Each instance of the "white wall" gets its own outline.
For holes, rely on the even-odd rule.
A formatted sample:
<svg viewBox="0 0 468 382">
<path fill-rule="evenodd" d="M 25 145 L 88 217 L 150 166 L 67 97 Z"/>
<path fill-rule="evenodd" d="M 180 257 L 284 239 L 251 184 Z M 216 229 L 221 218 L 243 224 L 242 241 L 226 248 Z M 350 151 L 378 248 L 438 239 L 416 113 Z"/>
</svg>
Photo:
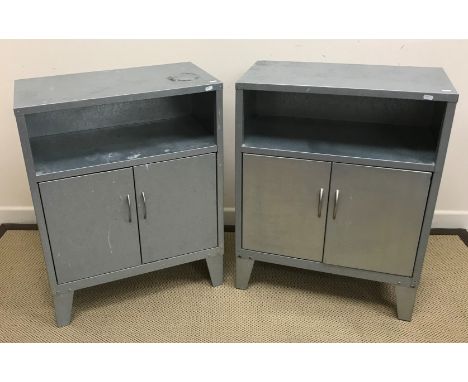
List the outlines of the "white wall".
<svg viewBox="0 0 468 382">
<path fill-rule="evenodd" d="M 460 94 L 437 205 L 433 227 L 468 228 L 468 130 L 465 125 L 468 120 L 468 100 L 464 95 L 468 93 L 468 40 L 462 41 L 330 40 L 173 40 L 169 41 L 139 40 L 0 40 L 0 222 L 33 222 L 34 218 L 26 174 L 12 108 L 13 106 L 13 79 L 78 72 L 185 61 L 192 61 L 224 82 L 225 174 L 225 192 L 226 224 L 233 224 L 234 192 L 234 83 L 256 60 L 263 59 L 423 66 L 440 66 L 444 68 Z"/>
</svg>

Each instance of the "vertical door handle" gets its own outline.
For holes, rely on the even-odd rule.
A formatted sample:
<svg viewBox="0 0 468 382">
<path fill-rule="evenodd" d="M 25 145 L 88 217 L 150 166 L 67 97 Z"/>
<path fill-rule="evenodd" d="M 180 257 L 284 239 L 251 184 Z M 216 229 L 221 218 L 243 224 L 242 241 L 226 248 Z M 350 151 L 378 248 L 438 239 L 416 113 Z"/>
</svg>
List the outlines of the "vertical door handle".
<svg viewBox="0 0 468 382">
<path fill-rule="evenodd" d="M 318 215 L 319 219 L 321 217 L 321 213 L 323 204 L 323 197 L 324 189 L 322 188 L 321 187 L 319 193 L 318 210 Z"/>
<path fill-rule="evenodd" d="M 339 196 L 340 190 L 337 189 L 335 192 L 335 199 L 333 213 L 333 219 L 336 219 L 337 210 L 339 201 Z"/>
<path fill-rule="evenodd" d="M 144 212 L 143 218 L 146 219 L 147 219 L 147 209 L 145 193 L 142 190 L 141 195 L 143 203 L 143 214 Z"/>
<path fill-rule="evenodd" d="M 127 198 L 128 210 L 128 215 L 129 221 L 131 224 L 132 220 L 131 205 L 130 196 L 131 195 L 127 194 Z"/>
</svg>

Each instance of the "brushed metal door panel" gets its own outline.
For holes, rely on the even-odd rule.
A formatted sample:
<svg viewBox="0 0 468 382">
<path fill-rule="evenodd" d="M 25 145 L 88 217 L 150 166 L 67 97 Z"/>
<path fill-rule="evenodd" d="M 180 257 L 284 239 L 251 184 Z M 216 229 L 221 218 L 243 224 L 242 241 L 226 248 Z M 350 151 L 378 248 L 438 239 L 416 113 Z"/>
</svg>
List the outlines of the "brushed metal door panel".
<svg viewBox="0 0 468 382">
<path fill-rule="evenodd" d="M 216 153 L 161 162 L 135 167 L 135 182 L 137 197 L 141 245 L 143 262 L 146 263 L 214 247 L 218 245 L 217 216 Z M 146 202 L 143 201 L 143 192 Z"/>
<path fill-rule="evenodd" d="M 58 283 L 68 282 L 130 267 L 140 265 L 141 261 L 134 191 L 134 186 L 132 169 L 118 170 L 51 181 L 40 183 L 40 190 L 49 237 Z M 127 194 L 130 198 L 130 208 L 132 219 L 130 223 Z"/>
<path fill-rule="evenodd" d="M 317 261 L 322 261 L 324 236 L 327 207 L 327 201 L 331 164 L 327 162 L 244 154 L 243 159 L 242 242 L 242 248 L 258 251 Z M 323 200 L 321 217 L 318 216 L 319 192 L 323 187 Z"/>
<path fill-rule="evenodd" d="M 324 263 L 405 276 L 412 275 L 432 173 L 333 163 L 324 254 Z M 340 190 L 335 219 L 333 218 L 336 190 Z"/>
</svg>

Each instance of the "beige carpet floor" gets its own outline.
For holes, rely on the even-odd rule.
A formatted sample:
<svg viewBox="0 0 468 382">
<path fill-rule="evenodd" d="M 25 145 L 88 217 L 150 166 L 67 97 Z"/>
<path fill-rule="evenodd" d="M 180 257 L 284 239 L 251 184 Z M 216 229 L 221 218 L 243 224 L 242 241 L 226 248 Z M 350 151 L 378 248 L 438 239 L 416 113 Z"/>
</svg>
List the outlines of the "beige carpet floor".
<svg viewBox="0 0 468 382">
<path fill-rule="evenodd" d="M 55 327 L 52 299 L 49 289 L 37 231 L 9 231 L 0 240 L 0 341 L 5 342 L 468 342 L 468 249 L 457 236 L 431 236 L 413 318 L 411 323 L 396 320 L 394 288 L 379 283 L 329 275 L 263 263 L 256 263 L 248 291 L 234 289 L 234 234 L 226 233 L 225 284 L 212 289 L 204 260 L 75 292 L 72 324 L 62 328 Z"/>
</svg>

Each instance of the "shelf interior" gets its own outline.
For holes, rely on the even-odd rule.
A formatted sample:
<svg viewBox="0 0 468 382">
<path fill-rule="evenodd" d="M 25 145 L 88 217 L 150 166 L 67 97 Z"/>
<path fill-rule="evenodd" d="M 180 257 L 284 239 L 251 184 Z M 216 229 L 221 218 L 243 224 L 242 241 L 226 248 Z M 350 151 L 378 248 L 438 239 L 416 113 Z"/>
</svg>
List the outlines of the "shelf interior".
<svg viewBox="0 0 468 382">
<path fill-rule="evenodd" d="M 302 118 L 280 117 L 257 117 L 245 121 L 248 133 L 244 137 L 244 147 L 262 149 L 339 156 L 341 157 L 423 164 L 433 167 L 435 159 L 435 144 L 434 139 L 424 132 L 422 128 L 414 127 L 393 126 L 340 121 L 316 120 Z"/>
<path fill-rule="evenodd" d="M 397 165 L 403 163 L 430 170 L 434 167 L 439 136 L 446 103 L 395 99 L 308 94 L 256 91 L 247 91 L 244 95 L 244 135 L 243 147 L 275 151 L 314 154 L 324 157 L 328 156 L 343 157 L 350 162 L 361 163 L 393 162 Z"/>
<path fill-rule="evenodd" d="M 130 162 L 125 165 L 131 165 L 146 158 L 201 149 L 216 150 L 216 99 L 215 91 L 175 96 L 88 106 L 27 115 L 26 120 L 36 173 L 37 177 L 73 170 L 122 162 Z"/>
<path fill-rule="evenodd" d="M 129 161 L 164 154 L 210 147 L 216 145 L 215 136 L 192 117 L 183 117 L 143 124 L 122 126 L 83 131 L 72 133 L 64 133 L 32 138 L 31 145 L 36 168 L 37 176 L 63 171 L 107 164 L 115 162 Z"/>
</svg>

